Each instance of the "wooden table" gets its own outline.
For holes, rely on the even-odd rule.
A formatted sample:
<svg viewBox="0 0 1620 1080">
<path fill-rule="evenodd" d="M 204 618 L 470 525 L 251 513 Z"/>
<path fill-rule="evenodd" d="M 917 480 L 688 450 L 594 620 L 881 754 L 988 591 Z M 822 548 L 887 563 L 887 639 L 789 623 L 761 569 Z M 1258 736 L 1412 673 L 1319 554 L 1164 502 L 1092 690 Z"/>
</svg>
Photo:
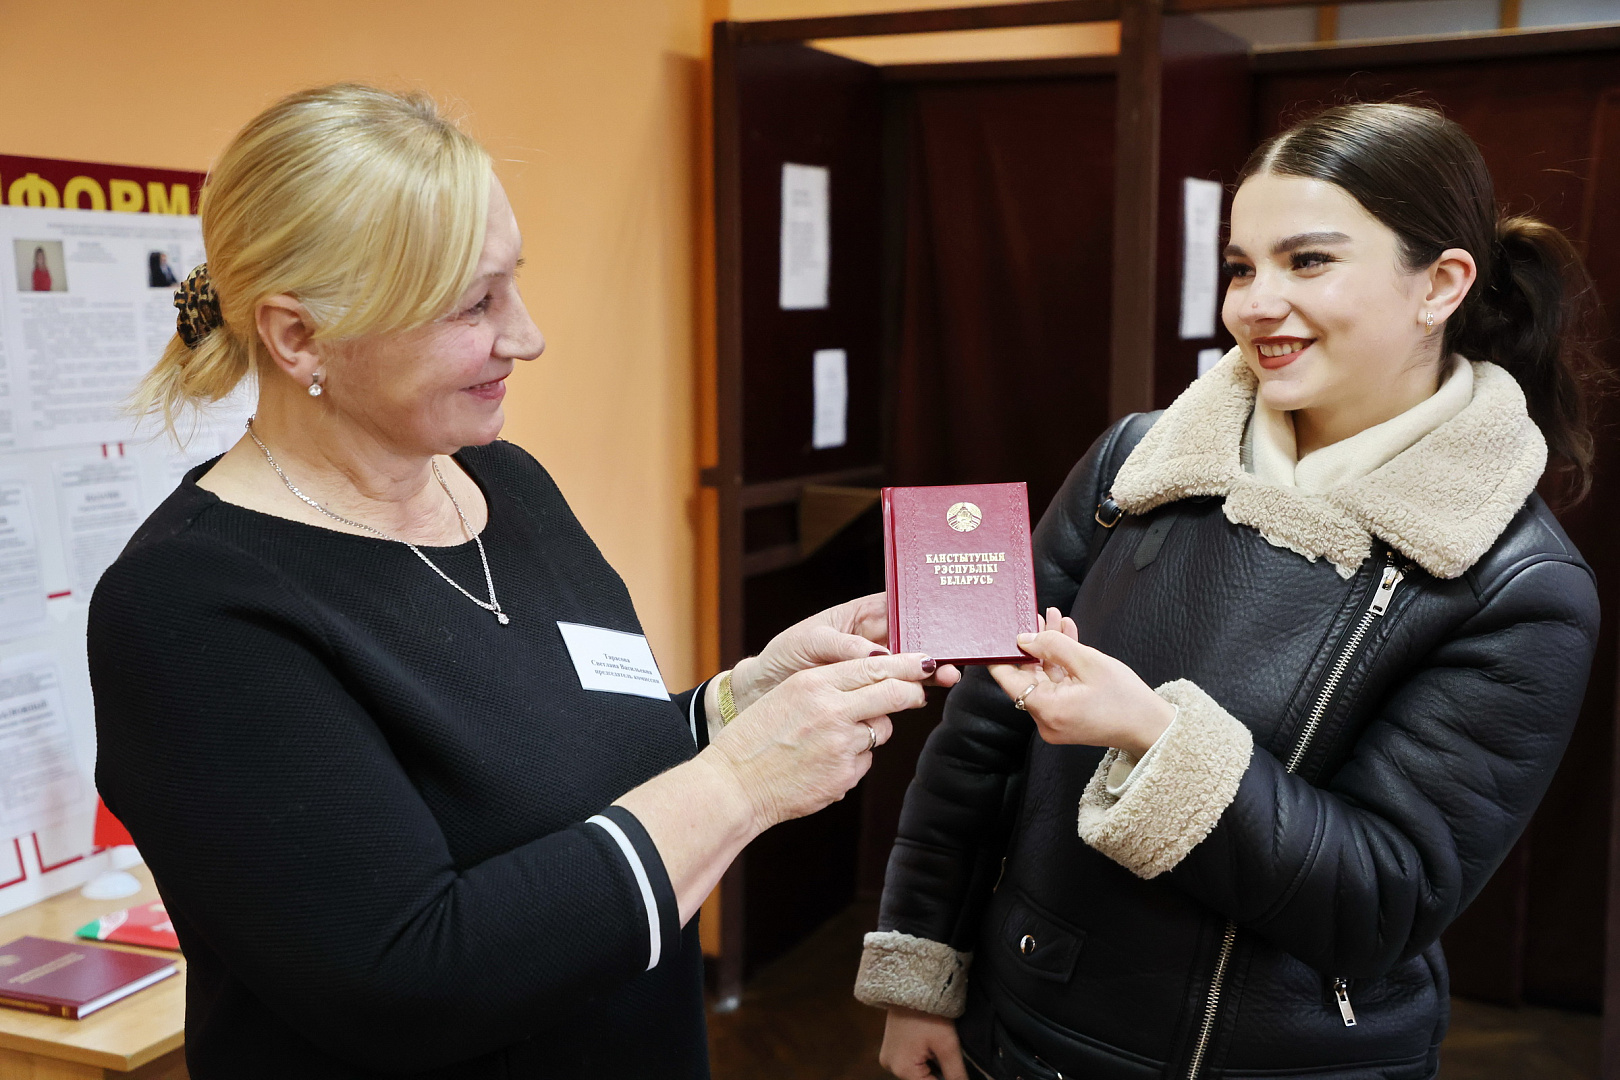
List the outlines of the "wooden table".
<svg viewBox="0 0 1620 1080">
<path fill-rule="evenodd" d="M 181 959 L 179 973 L 77 1021 L 0 1008 L 0 1080 L 187 1080 L 183 1046 L 184 1032 L 185 963 Z M 72 942 L 75 929 L 112 911 L 160 899 L 145 866 L 130 870 L 144 885 L 140 895 L 116 901 L 85 900 L 74 890 L 0 918 L 0 944 L 25 935 Z M 176 958 L 173 952 L 118 946 L 131 951 Z"/>
</svg>

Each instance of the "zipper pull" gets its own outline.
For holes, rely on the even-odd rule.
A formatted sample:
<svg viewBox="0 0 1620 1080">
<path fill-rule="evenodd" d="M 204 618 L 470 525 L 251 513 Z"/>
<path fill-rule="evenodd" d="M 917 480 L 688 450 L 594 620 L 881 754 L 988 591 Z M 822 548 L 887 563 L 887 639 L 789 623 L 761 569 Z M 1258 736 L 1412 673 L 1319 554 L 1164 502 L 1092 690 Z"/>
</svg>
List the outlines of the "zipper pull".
<svg viewBox="0 0 1620 1080">
<path fill-rule="evenodd" d="M 1380 617 L 1384 616 L 1397 586 L 1404 578 L 1404 572 L 1397 565 L 1391 564 L 1385 567 L 1382 578 L 1369 609 L 1370 614 Z"/>
<path fill-rule="evenodd" d="M 1334 978 L 1333 987 L 1335 996 L 1344 1024 L 1347 1028 L 1356 1026 L 1357 1022 L 1349 998 L 1349 987 L 1348 980 L 1342 977 Z"/>
</svg>

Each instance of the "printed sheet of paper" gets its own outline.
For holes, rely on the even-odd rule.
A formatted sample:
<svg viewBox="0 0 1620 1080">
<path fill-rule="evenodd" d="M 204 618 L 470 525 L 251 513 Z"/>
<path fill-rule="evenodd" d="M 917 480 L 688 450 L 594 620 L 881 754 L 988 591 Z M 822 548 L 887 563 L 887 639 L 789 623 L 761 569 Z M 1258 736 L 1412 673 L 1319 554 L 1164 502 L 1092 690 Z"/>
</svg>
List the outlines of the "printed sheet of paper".
<svg viewBox="0 0 1620 1080">
<path fill-rule="evenodd" d="M 122 408 L 140 377 L 151 367 L 174 332 L 173 284 L 204 258 L 199 221 L 196 217 L 7 207 L 0 209 L 0 246 L 8 270 L 0 281 L 0 448 L 40 448 L 117 442 L 130 438 L 133 424 Z"/>
<path fill-rule="evenodd" d="M 1184 340 L 1208 339 L 1214 336 L 1219 295 L 1219 241 L 1223 186 L 1218 182 L 1184 177 L 1183 227 L 1184 249 L 1179 337 Z"/>
<path fill-rule="evenodd" d="M 824 309 L 828 307 L 830 260 L 830 174 L 828 168 L 785 163 L 782 172 L 779 303 L 783 310 Z"/>
<path fill-rule="evenodd" d="M 812 445 L 815 450 L 842 447 L 847 441 L 848 376 L 846 351 L 842 349 L 821 349 L 813 354 L 813 418 Z"/>
<path fill-rule="evenodd" d="M 0 642 L 34 633 L 44 628 L 46 620 L 46 589 L 42 574 L 37 532 L 28 484 L 18 480 L 0 480 Z"/>
<path fill-rule="evenodd" d="M 146 515 L 140 497 L 138 471 L 134 463 L 123 457 L 58 463 L 55 474 L 63 540 L 66 552 L 73 593 L 87 600 L 104 570 L 114 561 Z"/>
<path fill-rule="evenodd" d="M 85 792 L 84 783 L 75 758 L 68 721 L 63 705 L 57 657 L 48 653 L 30 653 L 0 662 L 0 839 L 8 839 L 55 823 Z"/>
</svg>

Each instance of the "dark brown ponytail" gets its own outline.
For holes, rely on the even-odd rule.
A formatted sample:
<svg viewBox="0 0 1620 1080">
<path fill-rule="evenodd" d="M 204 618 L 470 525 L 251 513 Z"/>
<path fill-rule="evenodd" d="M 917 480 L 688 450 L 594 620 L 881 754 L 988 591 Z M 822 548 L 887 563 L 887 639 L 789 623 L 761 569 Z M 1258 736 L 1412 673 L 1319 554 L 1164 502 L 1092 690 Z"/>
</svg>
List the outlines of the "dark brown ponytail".
<svg viewBox="0 0 1620 1080">
<path fill-rule="evenodd" d="M 1474 256 L 1480 277 L 1445 327 L 1445 350 L 1500 365 L 1514 376 L 1525 393 L 1529 411 L 1557 460 L 1571 473 L 1570 502 L 1580 501 L 1590 488 L 1593 450 L 1588 398 L 1599 373 L 1590 339 L 1595 312 L 1593 286 L 1572 243 L 1554 227 L 1529 217 L 1499 218 L 1492 180 L 1477 146 L 1462 128 L 1433 109 L 1404 103 L 1337 105 L 1307 119 L 1262 144 L 1246 163 L 1239 180 L 1261 172 L 1323 180 L 1342 188 L 1399 237 L 1406 269 L 1412 273 L 1432 265 L 1446 248 L 1462 248 Z"/>
</svg>

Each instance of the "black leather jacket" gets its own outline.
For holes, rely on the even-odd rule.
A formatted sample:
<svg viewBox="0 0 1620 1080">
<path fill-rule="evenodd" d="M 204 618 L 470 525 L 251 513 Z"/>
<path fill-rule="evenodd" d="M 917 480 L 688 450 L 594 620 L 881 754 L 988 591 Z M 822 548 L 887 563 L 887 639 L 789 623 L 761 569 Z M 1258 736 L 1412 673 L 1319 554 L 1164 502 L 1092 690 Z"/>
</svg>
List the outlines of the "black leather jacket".
<svg viewBox="0 0 1620 1080">
<path fill-rule="evenodd" d="M 1599 616 L 1591 572 L 1540 498 L 1532 494 L 1482 557 L 1449 581 L 1430 575 L 1382 541 L 1349 579 L 1228 519 L 1220 497 L 1185 497 L 1121 519 L 1099 547 L 1096 514 L 1125 453 L 1157 415 L 1121 420 L 1077 464 L 1035 531 L 1038 602 L 1073 614 L 1083 641 L 1127 662 L 1150 686 L 1185 678 L 1252 733 L 1253 751 L 1212 827 L 1165 872 L 1145 878 L 1081 839 L 1075 817 L 1104 750 L 1045 744 L 982 668 L 969 670 L 924 749 L 889 863 L 879 927 L 896 940 L 953 952 L 968 989 L 959 1028 L 968 1058 L 996 1078 L 1111 1080 L 1196 1077 L 1433 1078 L 1448 1016 L 1448 978 L 1438 936 L 1480 890 L 1524 828 L 1553 775 L 1581 704 Z M 919 1004 L 865 986 L 856 993 L 873 1004 Z"/>
</svg>

